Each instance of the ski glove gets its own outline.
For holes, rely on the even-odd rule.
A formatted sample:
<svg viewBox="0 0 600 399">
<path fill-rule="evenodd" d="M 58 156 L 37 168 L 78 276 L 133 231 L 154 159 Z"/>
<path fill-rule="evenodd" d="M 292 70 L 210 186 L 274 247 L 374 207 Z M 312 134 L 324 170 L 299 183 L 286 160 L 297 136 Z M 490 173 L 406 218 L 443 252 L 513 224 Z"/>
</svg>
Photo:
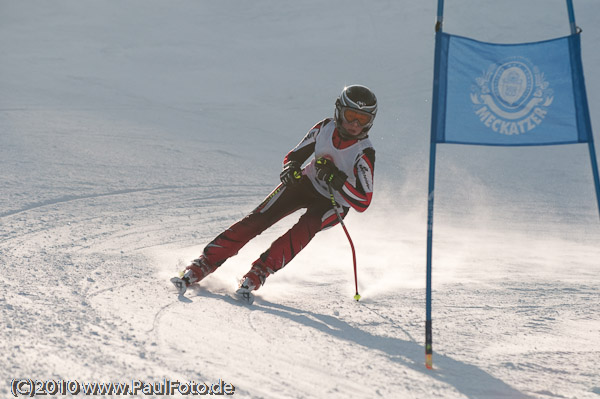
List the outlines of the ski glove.
<svg viewBox="0 0 600 399">
<path fill-rule="evenodd" d="M 284 166 L 282 171 L 280 175 L 280 180 L 285 186 L 289 186 L 299 182 L 302 176 L 301 166 L 299 162 L 295 161 L 288 161 Z"/>
<path fill-rule="evenodd" d="M 342 171 L 339 170 L 332 161 L 325 158 L 320 158 L 316 160 L 317 178 L 322 180 L 332 188 L 338 191 L 342 188 L 347 179 L 347 175 Z"/>
</svg>

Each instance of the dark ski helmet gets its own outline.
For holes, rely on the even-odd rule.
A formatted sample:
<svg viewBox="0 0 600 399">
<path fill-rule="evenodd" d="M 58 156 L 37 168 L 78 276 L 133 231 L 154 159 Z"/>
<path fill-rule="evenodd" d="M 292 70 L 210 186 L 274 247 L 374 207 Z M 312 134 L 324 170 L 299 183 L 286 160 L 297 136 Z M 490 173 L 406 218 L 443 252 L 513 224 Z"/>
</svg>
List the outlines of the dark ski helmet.
<svg viewBox="0 0 600 399">
<path fill-rule="evenodd" d="M 356 138 L 361 139 L 367 136 L 368 132 L 372 126 L 375 117 L 377 112 L 377 100 L 375 94 L 367 87 L 360 85 L 352 85 L 344 88 L 336 101 L 335 115 L 334 116 L 336 126 L 341 136 L 346 139 L 351 139 Z M 353 122 L 354 120 L 358 121 L 359 125 L 363 126 L 363 130 L 358 137 L 350 135 L 342 126 L 342 121 Z"/>
</svg>

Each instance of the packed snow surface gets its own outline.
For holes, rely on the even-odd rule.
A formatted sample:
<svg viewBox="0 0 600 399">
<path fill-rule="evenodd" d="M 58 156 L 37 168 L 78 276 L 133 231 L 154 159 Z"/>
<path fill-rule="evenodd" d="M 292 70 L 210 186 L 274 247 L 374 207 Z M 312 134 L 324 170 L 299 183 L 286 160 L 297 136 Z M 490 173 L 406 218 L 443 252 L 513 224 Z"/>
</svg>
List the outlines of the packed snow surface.
<svg viewBox="0 0 600 399">
<path fill-rule="evenodd" d="M 0 11 L 0 397 L 11 397 L 12 379 L 96 382 L 224 381 L 235 386 L 235 398 L 600 398 L 600 226 L 587 145 L 511 148 L 440 145 L 438 149 L 433 265 L 434 370 L 424 367 L 425 258 L 428 156 L 436 1 L 337 0 L 329 1 L 55 0 L 1 0 Z M 254 209 L 277 183 L 283 157 L 316 122 L 333 114 L 333 102 L 345 84 L 364 83 L 377 94 L 380 106 L 371 137 L 377 151 L 374 202 L 364 214 L 351 213 L 345 221 L 357 249 L 360 302 L 355 302 L 351 250 L 340 226 L 319 234 L 303 252 L 258 291 L 254 306 L 244 306 L 229 297 L 239 279 L 268 245 L 298 219 L 296 213 L 264 233 L 184 297 L 178 297 L 169 282 L 217 234 Z M 446 6 L 444 30 L 484 41 L 507 43 L 543 40 L 569 34 L 566 5 L 563 0 L 448 0 Z M 582 34 L 584 68 L 593 127 L 600 129 L 600 1 L 575 0 L 575 12 Z"/>
</svg>

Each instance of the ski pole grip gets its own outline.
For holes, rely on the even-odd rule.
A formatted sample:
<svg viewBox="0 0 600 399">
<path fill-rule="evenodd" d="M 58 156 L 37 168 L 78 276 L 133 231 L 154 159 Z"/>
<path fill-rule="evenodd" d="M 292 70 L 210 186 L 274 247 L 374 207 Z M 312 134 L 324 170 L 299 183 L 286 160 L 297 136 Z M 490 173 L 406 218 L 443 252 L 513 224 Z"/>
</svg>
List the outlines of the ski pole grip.
<svg viewBox="0 0 600 399">
<path fill-rule="evenodd" d="M 336 215 L 338 213 L 337 210 L 337 204 L 334 197 L 333 191 L 329 182 L 326 182 L 330 197 L 332 205 L 333 205 L 334 209 L 336 211 Z M 339 218 L 339 215 L 338 216 Z"/>
</svg>

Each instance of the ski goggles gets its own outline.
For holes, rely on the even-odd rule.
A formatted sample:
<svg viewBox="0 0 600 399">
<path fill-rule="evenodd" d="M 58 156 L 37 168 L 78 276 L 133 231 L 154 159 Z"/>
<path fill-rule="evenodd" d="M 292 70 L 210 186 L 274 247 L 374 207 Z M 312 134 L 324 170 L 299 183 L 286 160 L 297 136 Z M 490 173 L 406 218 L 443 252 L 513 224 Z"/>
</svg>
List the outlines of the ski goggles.
<svg viewBox="0 0 600 399">
<path fill-rule="evenodd" d="M 373 122 L 374 117 L 372 114 L 364 112 L 349 108 L 342 108 L 342 116 L 344 121 L 348 123 L 352 123 L 355 121 L 357 121 L 359 125 L 363 127 Z"/>
</svg>

